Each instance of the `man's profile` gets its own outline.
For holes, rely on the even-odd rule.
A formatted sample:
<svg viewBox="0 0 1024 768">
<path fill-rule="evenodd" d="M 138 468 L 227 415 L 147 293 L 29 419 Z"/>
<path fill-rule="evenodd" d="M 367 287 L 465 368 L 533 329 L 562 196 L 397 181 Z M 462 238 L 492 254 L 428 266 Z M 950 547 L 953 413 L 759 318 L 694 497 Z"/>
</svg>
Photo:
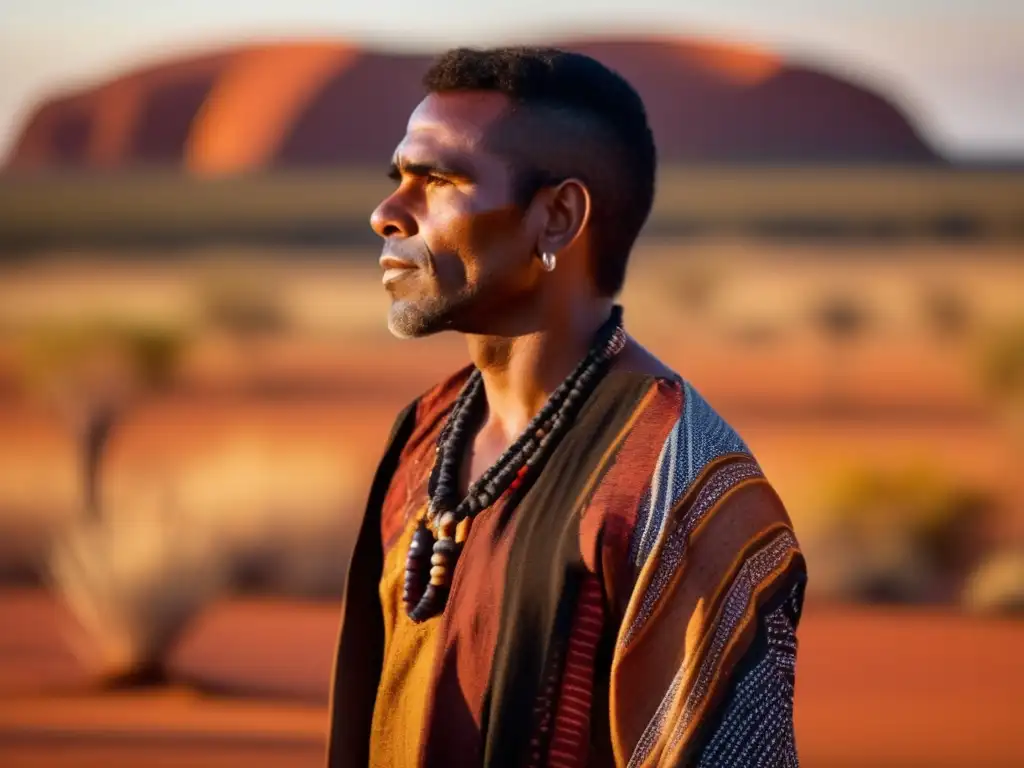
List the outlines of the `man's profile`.
<svg viewBox="0 0 1024 768">
<path fill-rule="evenodd" d="M 436 62 L 424 78 L 427 94 L 413 113 L 390 166 L 396 188 L 372 214 L 372 226 L 385 242 L 381 259 L 392 333 L 410 339 L 449 330 L 465 335 L 472 363 L 420 396 L 399 414 L 376 475 L 350 567 L 333 685 L 328 763 L 339 766 L 796 766 L 792 711 L 797 624 L 807 575 L 786 511 L 742 440 L 691 386 L 627 335 L 628 320 L 614 301 L 624 281 L 628 256 L 652 206 L 657 156 L 642 101 L 626 81 L 589 57 L 550 49 L 451 50 Z"/>
</svg>

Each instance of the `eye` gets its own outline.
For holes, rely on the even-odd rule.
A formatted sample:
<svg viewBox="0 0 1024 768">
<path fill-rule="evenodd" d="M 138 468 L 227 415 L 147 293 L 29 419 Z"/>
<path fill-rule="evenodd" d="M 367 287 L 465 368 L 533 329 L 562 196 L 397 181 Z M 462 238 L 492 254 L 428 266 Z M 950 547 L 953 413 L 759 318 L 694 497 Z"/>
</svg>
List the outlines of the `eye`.
<svg viewBox="0 0 1024 768">
<path fill-rule="evenodd" d="M 452 184 L 451 180 L 435 174 L 430 174 L 426 176 L 426 184 L 430 187 L 440 187 L 451 186 Z"/>
</svg>

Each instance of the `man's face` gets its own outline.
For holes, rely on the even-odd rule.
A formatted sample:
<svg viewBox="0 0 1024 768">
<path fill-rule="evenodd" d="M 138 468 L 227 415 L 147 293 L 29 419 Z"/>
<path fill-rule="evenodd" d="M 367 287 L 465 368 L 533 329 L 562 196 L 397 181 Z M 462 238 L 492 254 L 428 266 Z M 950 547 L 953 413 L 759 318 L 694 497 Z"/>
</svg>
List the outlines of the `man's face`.
<svg viewBox="0 0 1024 768">
<path fill-rule="evenodd" d="M 381 258 L 384 285 L 392 299 L 388 328 L 397 336 L 406 338 L 427 335 L 447 328 L 468 333 L 492 333 L 496 319 L 533 291 L 538 281 L 535 235 L 531 241 L 527 219 L 513 198 L 512 172 L 505 161 L 483 147 L 487 132 L 506 116 L 507 97 L 496 93 L 470 92 L 428 95 L 414 111 L 393 157 L 391 174 L 397 184 L 394 192 L 381 202 L 370 218 L 372 227 L 385 241 Z"/>
</svg>

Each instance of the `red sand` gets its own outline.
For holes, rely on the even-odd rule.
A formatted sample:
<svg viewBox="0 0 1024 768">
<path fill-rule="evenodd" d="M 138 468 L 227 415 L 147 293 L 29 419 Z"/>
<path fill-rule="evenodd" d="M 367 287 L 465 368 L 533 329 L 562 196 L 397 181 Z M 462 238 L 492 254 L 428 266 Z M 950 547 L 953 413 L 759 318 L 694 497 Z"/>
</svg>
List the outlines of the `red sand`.
<svg viewBox="0 0 1024 768">
<path fill-rule="evenodd" d="M 0 591 L 0 765 L 6 766 L 277 766 L 317 766 L 321 762 L 326 693 L 338 612 L 335 605 L 251 600 L 223 601 L 209 610 L 195 625 L 171 660 L 175 674 L 232 692 L 228 695 L 203 695 L 187 689 L 116 693 L 95 693 L 60 638 L 61 608 L 43 591 Z M 810 607 L 800 630 L 796 719 L 803 766 L 1014 766 L 1024 764 L 1024 741 L 1016 709 L 1024 673 L 1018 654 L 1024 642 L 1024 623 L 918 610 Z"/>
</svg>

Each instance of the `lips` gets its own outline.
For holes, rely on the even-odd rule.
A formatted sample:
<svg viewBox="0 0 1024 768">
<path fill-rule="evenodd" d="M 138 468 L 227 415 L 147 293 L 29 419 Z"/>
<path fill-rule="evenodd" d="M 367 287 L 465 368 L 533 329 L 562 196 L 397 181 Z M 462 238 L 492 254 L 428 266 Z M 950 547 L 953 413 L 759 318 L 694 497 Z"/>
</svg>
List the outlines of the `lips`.
<svg viewBox="0 0 1024 768">
<path fill-rule="evenodd" d="M 385 254 L 381 256 L 379 261 L 380 265 L 384 270 L 399 269 L 414 269 L 418 266 L 413 262 L 390 255 Z"/>
<path fill-rule="evenodd" d="M 382 278 L 382 282 L 385 286 L 392 282 L 402 278 L 410 274 L 418 268 L 415 263 L 389 255 L 383 255 L 379 262 L 384 271 Z"/>
</svg>

